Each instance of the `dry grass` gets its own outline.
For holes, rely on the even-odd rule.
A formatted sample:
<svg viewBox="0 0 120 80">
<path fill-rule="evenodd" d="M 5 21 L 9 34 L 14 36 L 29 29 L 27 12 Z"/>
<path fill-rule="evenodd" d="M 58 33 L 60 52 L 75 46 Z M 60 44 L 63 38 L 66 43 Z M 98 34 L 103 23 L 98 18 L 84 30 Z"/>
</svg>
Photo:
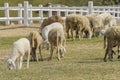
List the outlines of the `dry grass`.
<svg viewBox="0 0 120 80">
<path fill-rule="evenodd" d="M 9 26 L 0 27 L 0 39 L 3 39 L 2 41 L 0 40 L 0 42 L 4 43 L 3 45 L 4 47 L 1 46 L 0 53 L 1 57 L 0 55 L 0 80 L 119 80 L 120 76 L 119 74 L 120 74 L 119 60 L 117 60 L 116 56 L 118 55 L 114 56 L 114 62 L 103 62 L 104 51 L 106 51 L 103 48 L 103 37 L 93 38 L 90 40 L 86 39 L 80 40 L 82 41 L 77 40 L 73 41 L 69 40 L 67 40 L 67 44 L 66 49 L 67 47 L 67 52 L 65 53 L 65 57 L 60 60 L 62 61 L 57 61 L 56 57 L 54 56 L 58 56 L 55 54 L 53 55 L 54 57 L 52 61 L 46 61 L 48 60 L 37 62 L 30 62 L 30 69 L 26 69 L 26 62 L 24 62 L 23 67 L 21 70 L 17 70 L 9 71 L 6 67 L 6 61 L 8 57 L 11 45 L 15 40 L 24 36 L 28 36 L 29 32 L 33 30 L 38 30 L 39 26 L 38 28 L 39 25 L 34 26 L 36 27 L 30 27 L 26 28 L 18 26 L 19 27 L 11 26 L 13 27 Z M 49 56 L 49 52 L 44 50 L 41 52 L 43 53 L 43 57 L 46 58 Z M 5 43 L 5 41 L 8 41 L 8 43 Z"/>
<path fill-rule="evenodd" d="M 0 26 L 0 35 L 1 33 L 0 37 L 9 37 L 22 36 L 26 36 L 31 32 L 29 31 L 38 30 L 40 26 L 40 24 L 30 24 L 32 25 L 28 27 L 24 27 L 23 25 L 16 25 L 4 26 Z"/>
</svg>

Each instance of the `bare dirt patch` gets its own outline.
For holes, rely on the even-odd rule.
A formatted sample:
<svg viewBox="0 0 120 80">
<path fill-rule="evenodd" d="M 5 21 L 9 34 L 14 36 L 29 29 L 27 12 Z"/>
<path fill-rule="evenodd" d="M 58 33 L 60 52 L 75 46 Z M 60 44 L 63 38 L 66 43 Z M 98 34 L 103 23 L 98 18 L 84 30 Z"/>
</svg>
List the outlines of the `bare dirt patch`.
<svg viewBox="0 0 120 80">
<path fill-rule="evenodd" d="M 40 24 L 32 24 L 28 27 L 24 27 L 23 25 L 16 25 L 4 26 L 0 26 L 0 37 L 9 37 L 22 36 L 27 36 L 31 31 L 35 31 L 39 30 Z"/>
</svg>

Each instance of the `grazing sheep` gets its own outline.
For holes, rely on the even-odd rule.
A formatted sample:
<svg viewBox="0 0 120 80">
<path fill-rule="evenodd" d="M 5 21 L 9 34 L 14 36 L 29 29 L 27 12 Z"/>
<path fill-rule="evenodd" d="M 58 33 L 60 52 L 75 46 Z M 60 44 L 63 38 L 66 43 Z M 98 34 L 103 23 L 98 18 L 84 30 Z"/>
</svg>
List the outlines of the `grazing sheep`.
<svg viewBox="0 0 120 80">
<path fill-rule="evenodd" d="M 62 24 L 58 22 L 55 22 L 51 24 L 46 26 L 42 29 L 40 30 L 40 34 L 41 32 L 43 39 L 44 37 L 44 43 L 49 43 L 48 39 L 48 35 L 49 31 L 55 28 L 62 29 L 63 31 L 63 25 Z"/>
<path fill-rule="evenodd" d="M 107 29 L 108 28 L 114 26 L 118 25 L 117 24 L 117 22 L 114 16 L 110 15 L 111 16 L 107 16 L 105 19 L 103 25 L 104 23 L 103 29 L 102 27 L 101 34 L 105 35 L 104 34 Z"/>
<path fill-rule="evenodd" d="M 10 56 L 8 60 L 7 61 L 7 66 L 10 70 L 15 69 L 16 69 L 16 65 L 15 62 L 19 63 L 18 64 L 18 68 L 21 69 L 22 67 L 22 63 L 24 55 L 27 54 L 27 68 L 29 68 L 29 64 L 30 52 L 30 44 L 29 40 L 25 38 L 22 38 L 20 39 L 13 43 L 13 44 Z M 17 62 L 18 59 L 19 62 Z"/>
<path fill-rule="evenodd" d="M 91 14 L 85 16 L 88 18 L 88 19 L 90 23 L 90 26 L 93 32 L 93 22 L 92 22 L 94 18 L 95 17 L 99 14 L 93 13 Z"/>
<path fill-rule="evenodd" d="M 104 35 L 104 49 L 106 46 L 106 39 L 107 41 L 107 46 L 104 58 L 105 63 L 107 60 L 106 61 L 107 54 L 109 56 L 109 60 L 112 60 L 111 51 L 112 53 L 112 48 L 116 46 L 120 46 L 120 26 L 111 26 L 113 27 L 109 27 L 106 31 Z"/>
<path fill-rule="evenodd" d="M 42 29 L 46 26 L 51 24 L 55 22 L 61 22 L 59 23 L 63 24 L 63 20 L 61 16 L 54 15 L 50 17 L 49 17 L 43 21 L 43 22 L 40 27 L 40 29 Z"/>
<path fill-rule="evenodd" d="M 40 32 L 34 31 L 32 31 L 31 33 L 30 31 L 29 38 L 31 46 L 31 50 L 32 48 L 31 52 L 31 56 L 32 56 L 34 61 L 38 61 L 38 56 L 36 52 L 37 52 L 37 49 L 39 49 L 39 53 L 40 53 L 41 60 L 43 60 L 41 53 L 41 46 L 43 41 L 42 36 L 38 33 Z"/>
<path fill-rule="evenodd" d="M 51 61 L 53 53 L 55 46 L 57 49 L 57 53 L 58 57 L 57 55 L 58 60 L 60 60 L 60 57 L 64 57 L 64 53 L 66 52 L 65 48 L 65 44 L 66 40 L 64 35 L 64 31 L 61 29 L 55 28 L 51 30 L 48 35 L 48 39 L 50 43 L 51 48 L 50 53 L 50 58 L 49 58 Z"/>
<path fill-rule="evenodd" d="M 71 30 L 72 39 L 74 40 L 75 39 L 74 35 L 74 31 L 76 31 L 76 34 L 77 32 L 80 40 L 80 37 L 83 37 L 83 33 L 87 33 L 86 34 L 90 40 L 92 36 L 92 30 L 91 30 L 89 21 L 87 17 L 80 14 L 71 14 L 67 16 L 66 19 L 65 24 L 66 22 L 66 31 L 68 39 L 69 37 L 69 30 Z"/>
<path fill-rule="evenodd" d="M 98 15 L 95 17 L 94 18 L 92 21 L 93 25 L 93 35 L 95 36 L 99 36 L 101 32 L 103 34 L 105 32 L 104 29 L 105 31 L 106 27 L 110 27 L 116 25 L 116 22 L 115 17 L 114 17 L 109 13 L 103 13 L 99 15 Z M 101 30 L 102 30 L 102 31 L 101 31 Z"/>
</svg>

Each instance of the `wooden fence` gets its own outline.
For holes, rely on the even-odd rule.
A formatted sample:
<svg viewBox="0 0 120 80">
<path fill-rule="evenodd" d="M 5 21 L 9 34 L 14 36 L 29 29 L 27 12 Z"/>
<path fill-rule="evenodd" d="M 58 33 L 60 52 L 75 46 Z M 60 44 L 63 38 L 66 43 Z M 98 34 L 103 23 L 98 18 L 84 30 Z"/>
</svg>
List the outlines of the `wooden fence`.
<svg viewBox="0 0 120 80">
<path fill-rule="evenodd" d="M 18 21 L 18 24 L 24 24 L 24 26 L 29 26 L 30 23 L 33 23 L 33 21 L 37 21 L 41 22 L 46 18 L 52 16 L 56 11 L 56 15 L 59 15 L 63 17 L 64 20 L 66 16 L 71 13 L 75 13 L 73 14 L 79 13 L 85 15 L 87 15 L 93 13 L 100 13 L 98 14 L 105 12 L 110 12 L 113 16 L 114 14 L 115 18 L 119 20 L 120 18 L 120 6 L 93 6 L 93 1 L 89 1 L 88 4 L 88 6 L 72 7 L 59 7 L 61 6 L 54 7 L 48 6 L 50 7 L 43 7 L 42 5 L 36 6 L 32 6 L 31 3 L 30 5 L 28 1 L 24 1 L 24 2 L 23 6 L 22 4 L 18 4 L 18 6 L 9 6 L 9 4 L 8 3 L 4 3 L 4 7 L 0 7 L 0 11 L 4 11 L 5 16 L 4 17 L 0 17 L 0 21 L 5 21 L 5 24 L 8 25 L 13 21 Z M 18 12 L 18 16 L 16 17 L 11 17 L 10 15 L 10 11 L 16 11 Z M 33 16 L 33 12 L 37 12 L 38 14 L 38 16 L 36 17 Z M 44 13 L 46 12 L 47 14 Z"/>
</svg>

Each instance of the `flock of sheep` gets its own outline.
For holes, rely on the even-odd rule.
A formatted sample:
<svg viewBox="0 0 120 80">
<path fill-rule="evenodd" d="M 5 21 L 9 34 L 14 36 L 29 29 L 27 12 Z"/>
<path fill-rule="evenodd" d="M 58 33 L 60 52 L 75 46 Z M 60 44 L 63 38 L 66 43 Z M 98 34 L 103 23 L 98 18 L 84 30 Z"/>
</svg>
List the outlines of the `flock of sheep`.
<svg viewBox="0 0 120 80">
<path fill-rule="evenodd" d="M 17 68 L 15 63 L 18 61 L 17 64 L 18 64 L 18 68 L 21 69 L 24 55 L 26 54 L 28 55 L 27 60 L 27 68 L 29 68 L 29 60 L 31 59 L 35 61 L 37 61 L 39 60 L 37 52 L 37 48 L 38 50 L 39 48 L 40 58 L 42 61 L 43 59 L 41 52 L 41 49 L 44 47 L 50 50 L 50 57 L 47 59 L 51 60 L 52 59 L 53 51 L 56 47 L 57 59 L 60 60 L 60 58 L 64 57 L 64 53 L 66 52 L 65 45 L 66 47 L 66 38 L 70 38 L 70 33 L 73 41 L 74 39 L 75 41 L 75 37 L 77 37 L 80 39 L 84 38 L 85 37 L 89 39 L 90 39 L 95 36 L 104 35 L 104 46 L 106 49 L 104 60 L 105 62 L 108 55 L 109 60 L 113 60 L 112 59 L 114 51 L 113 52 L 112 48 L 118 46 L 118 51 L 119 53 L 120 37 L 120 27 L 118 26 L 117 25 L 115 17 L 113 16 L 109 13 L 105 13 L 97 14 L 94 13 L 89 15 L 73 14 L 69 14 L 68 17 L 67 15 L 65 20 L 63 20 L 61 16 L 52 16 L 44 20 L 41 25 L 39 31 L 33 31 L 29 34 L 28 38 L 22 38 L 13 43 L 13 47 L 12 47 L 10 56 L 8 60 L 7 61 L 7 65 L 10 70 L 12 69 L 16 69 Z M 107 42 L 107 46 L 106 48 L 106 44 Z"/>
</svg>

